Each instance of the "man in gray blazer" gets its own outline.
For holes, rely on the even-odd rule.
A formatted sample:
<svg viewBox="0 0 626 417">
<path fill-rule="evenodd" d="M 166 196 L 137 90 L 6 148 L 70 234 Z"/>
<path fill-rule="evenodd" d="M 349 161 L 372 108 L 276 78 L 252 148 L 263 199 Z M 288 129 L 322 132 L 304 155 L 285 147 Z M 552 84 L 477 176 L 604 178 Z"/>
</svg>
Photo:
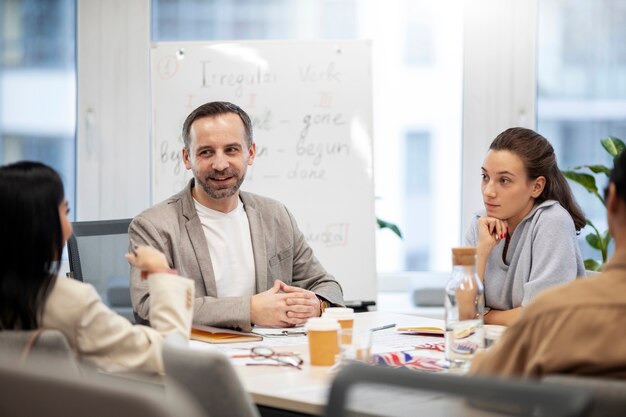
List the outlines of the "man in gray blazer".
<svg viewBox="0 0 626 417">
<path fill-rule="evenodd" d="M 224 102 L 211 102 L 198 107 L 185 120 L 182 133 L 184 142 L 182 153 L 185 166 L 195 176 L 182 191 L 135 217 L 129 228 L 130 245 L 149 245 L 165 253 L 169 263 L 179 274 L 193 279 L 195 283 L 194 323 L 250 330 L 252 324 L 285 327 L 301 324 L 311 317 L 319 316 L 326 305 L 343 305 L 342 290 L 338 282 L 325 271 L 306 242 L 291 213 L 278 201 L 239 190 L 249 165 L 254 161 L 256 150 L 249 116 L 239 106 Z M 147 320 L 150 306 L 148 287 L 140 278 L 140 271 L 131 268 L 131 297 L 137 319 Z"/>
</svg>

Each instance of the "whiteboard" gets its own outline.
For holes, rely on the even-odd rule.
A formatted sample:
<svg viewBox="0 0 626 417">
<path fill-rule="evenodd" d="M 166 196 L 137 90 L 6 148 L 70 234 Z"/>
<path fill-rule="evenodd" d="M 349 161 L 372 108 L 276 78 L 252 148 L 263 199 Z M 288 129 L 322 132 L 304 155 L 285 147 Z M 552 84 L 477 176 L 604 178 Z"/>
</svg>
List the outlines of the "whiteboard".
<svg viewBox="0 0 626 417">
<path fill-rule="evenodd" d="M 208 101 L 230 101 L 242 107 L 251 117 L 257 153 L 253 166 L 249 167 L 242 189 L 282 201 L 294 215 L 306 239 L 323 265 L 343 285 L 345 301 L 371 301 L 376 299 L 375 226 L 372 156 L 371 93 L 371 42 L 353 41 L 294 41 L 154 43 L 151 50 L 151 78 L 152 204 L 162 201 L 183 188 L 192 176 L 184 167 L 181 154 L 183 145 L 181 131 L 184 120 L 193 109 Z"/>
</svg>

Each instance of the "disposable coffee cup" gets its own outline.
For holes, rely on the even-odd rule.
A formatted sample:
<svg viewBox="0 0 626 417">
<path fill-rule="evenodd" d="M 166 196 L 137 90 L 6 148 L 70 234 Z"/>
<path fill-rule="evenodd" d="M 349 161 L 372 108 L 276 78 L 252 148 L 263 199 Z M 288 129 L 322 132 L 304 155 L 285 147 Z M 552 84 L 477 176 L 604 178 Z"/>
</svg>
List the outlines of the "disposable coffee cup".
<svg viewBox="0 0 626 417">
<path fill-rule="evenodd" d="M 372 332 L 368 329 L 358 329 L 355 328 L 351 329 L 340 329 L 340 347 L 342 360 L 357 361 L 369 363 L 372 341 Z M 351 337 L 350 343 L 344 342 L 344 335 L 348 333 Z"/>
<path fill-rule="evenodd" d="M 337 320 L 342 330 L 352 329 L 354 325 L 354 311 L 352 308 L 336 307 L 330 307 L 325 309 L 322 317 L 333 318 Z M 352 340 L 352 332 L 343 332 L 342 335 L 342 344 L 350 344 Z"/>
<path fill-rule="evenodd" d="M 306 324 L 306 328 L 308 340 L 310 360 L 310 364 L 314 366 L 328 366 L 333 365 L 339 352 L 338 333 L 340 326 L 337 320 L 333 318 L 323 317 L 317 317 L 308 319 Z"/>
<path fill-rule="evenodd" d="M 485 325 L 483 326 L 485 337 L 485 347 L 489 347 L 496 343 L 501 337 L 504 333 L 507 328 L 506 326 L 496 325 Z"/>
</svg>

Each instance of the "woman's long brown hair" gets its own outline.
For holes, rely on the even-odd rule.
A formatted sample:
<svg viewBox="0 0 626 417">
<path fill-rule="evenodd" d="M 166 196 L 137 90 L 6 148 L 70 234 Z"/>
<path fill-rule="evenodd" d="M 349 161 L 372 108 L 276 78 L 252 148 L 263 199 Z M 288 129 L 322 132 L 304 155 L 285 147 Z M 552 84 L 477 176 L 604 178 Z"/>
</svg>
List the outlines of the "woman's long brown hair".
<svg viewBox="0 0 626 417">
<path fill-rule="evenodd" d="M 576 230 L 579 231 L 587 224 L 584 214 L 572 195 L 571 189 L 566 179 L 558 168 L 555 154 L 552 146 L 546 138 L 532 130 L 519 127 L 514 127 L 506 130 L 498 135 L 490 145 L 490 150 L 505 150 L 513 153 L 519 157 L 522 161 L 529 179 L 535 179 L 541 176 L 545 177 L 546 183 L 543 191 L 536 199 L 536 205 L 548 200 L 556 200 L 568 211 L 573 220 Z"/>
</svg>

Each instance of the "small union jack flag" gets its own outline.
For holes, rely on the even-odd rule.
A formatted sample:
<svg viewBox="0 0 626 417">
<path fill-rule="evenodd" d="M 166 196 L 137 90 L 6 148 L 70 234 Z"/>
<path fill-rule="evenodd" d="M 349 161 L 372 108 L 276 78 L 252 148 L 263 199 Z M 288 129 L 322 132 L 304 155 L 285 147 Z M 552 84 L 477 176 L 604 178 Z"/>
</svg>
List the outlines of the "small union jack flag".
<svg viewBox="0 0 626 417">
<path fill-rule="evenodd" d="M 408 352 L 390 352 L 388 353 L 382 353 L 373 355 L 373 363 L 376 364 L 397 367 L 403 367 L 424 372 L 439 372 L 445 369 L 440 363 L 440 359 L 428 357 L 418 356 Z"/>
<path fill-rule="evenodd" d="M 430 350 L 434 350 L 440 352 L 444 352 L 445 350 L 445 344 L 444 342 L 436 343 L 432 343 L 428 342 L 415 346 L 416 349 Z"/>
<path fill-rule="evenodd" d="M 478 344 L 474 342 L 466 341 L 464 342 L 456 343 L 452 343 L 451 346 L 451 350 L 456 353 L 461 354 L 471 354 L 475 353 L 478 349 Z"/>
</svg>

